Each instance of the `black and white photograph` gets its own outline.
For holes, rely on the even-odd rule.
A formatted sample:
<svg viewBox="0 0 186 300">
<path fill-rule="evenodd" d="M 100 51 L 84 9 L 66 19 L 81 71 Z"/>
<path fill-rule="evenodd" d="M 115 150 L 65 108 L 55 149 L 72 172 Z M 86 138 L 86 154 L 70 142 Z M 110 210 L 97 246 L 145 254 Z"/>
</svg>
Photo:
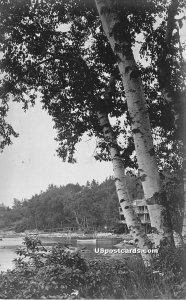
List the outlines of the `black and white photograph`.
<svg viewBox="0 0 186 300">
<path fill-rule="evenodd" d="M 0 0 L 0 299 L 186 299 L 186 14 L 186 0 Z"/>
</svg>

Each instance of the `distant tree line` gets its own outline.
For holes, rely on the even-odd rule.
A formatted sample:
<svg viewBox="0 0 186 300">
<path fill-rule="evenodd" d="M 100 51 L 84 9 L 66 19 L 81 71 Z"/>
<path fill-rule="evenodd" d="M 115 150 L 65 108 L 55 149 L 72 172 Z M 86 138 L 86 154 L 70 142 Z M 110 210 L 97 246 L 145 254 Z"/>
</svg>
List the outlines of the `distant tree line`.
<svg viewBox="0 0 186 300">
<path fill-rule="evenodd" d="M 19 200 L 15 198 L 12 208 L 2 205 L 0 207 L 0 229 L 11 229 L 20 232 L 34 229 L 43 230 L 55 228 L 75 227 L 81 230 L 87 230 L 93 227 L 98 227 L 104 229 L 104 227 L 115 229 L 118 232 L 122 232 L 123 226 L 119 225 L 119 205 L 114 180 L 111 176 L 100 184 L 94 180 L 82 186 L 78 184 L 69 184 L 58 187 L 52 184 L 49 185 L 46 191 L 42 191 L 28 199 Z M 179 180 L 174 176 L 170 176 L 165 173 L 161 175 L 164 189 L 167 193 L 168 197 L 168 205 L 169 211 L 173 225 L 173 230 L 181 234 L 183 218 L 183 192 L 182 185 Z M 144 198 L 143 188 L 138 177 L 128 172 L 126 176 L 128 189 L 131 199 L 140 199 Z"/>
<path fill-rule="evenodd" d="M 19 232 L 29 229 L 36 229 L 43 230 L 48 228 L 63 227 L 77 227 L 80 229 L 87 229 L 92 226 L 97 227 L 108 227 L 116 225 L 119 219 L 118 201 L 115 188 L 114 179 L 110 177 L 100 184 L 94 180 L 91 182 L 87 182 L 85 186 L 81 186 L 78 184 L 68 184 L 65 186 L 58 187 L 52 184 L 48 186 L 47 190 L 35 195 L 30 199 L 21 201 L 14 198 L 14 203 L 12 208 L 4 206 L 0 208 L 1 221 L 0 222 L 0 228 L 12 228 Z M 143 191 L 140 181 L 134 176 L 128 174 L 127 178 L 130 194 L 133 199 L 139 198 L 143 198 Z"/>
</svg>

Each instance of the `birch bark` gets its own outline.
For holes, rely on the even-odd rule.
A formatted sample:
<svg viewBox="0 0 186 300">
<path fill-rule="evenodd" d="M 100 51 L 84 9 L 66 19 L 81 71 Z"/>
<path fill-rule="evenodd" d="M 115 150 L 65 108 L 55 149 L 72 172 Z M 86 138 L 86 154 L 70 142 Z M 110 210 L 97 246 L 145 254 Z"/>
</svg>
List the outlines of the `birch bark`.
<svg viewBox="0 0 186 300">
<path fill-rule="evenodd" d="M 128 110 L 131 118 L 132 130 L 140 175 L 149 212 L 155 245 L 160 246 L 160 240 L 173 245 L 173 236 L 171 228 L 170 218 L 168 215 L 166 207 L 166 196 L 163 192 L 154 151 L 153 142 L 149 118 L 140 76 L 132 51 L 130 37 L 128 18 L 123 16 L 123 20 L 122 25 L 118 15 L 117 1 L 105 0 L 95 0 L 102 24 L 103 28 L 112 48 L 113 51 L 117 58 L 118 65 L 124 88 L 127 100 Z"/>
<path fill-rule="evenodd" d="M 104 113 L 102 110 L 97 113 L 99 121 L 105 140 L 108 144 L 113 166 L 113 168 L 115 179 L 116 190 L 119 200 L 120 205 L 122 209 L 126 222 L 128 228 L 135 241 L 139 248 L 148 250 L 152 248 L 152 244 L 147 236 L 139 218 L 138 217 L 134 209 L 127 189 L 127 185 L 124 166 L 123 161 L 120 155 L 119 147 L 113 131 L 108 117 L 108 113 Z M 109 100 L 111 96 L 111 92 L 110 88 L 113 83 L 115 77 L 111 76 L 109 86 L 106 94 L 105 95 L 105 102 Z M 147 254 L 142 256 L 146 262 L 150 263 L 151 259 L 151 254 Z"/>
</svg>

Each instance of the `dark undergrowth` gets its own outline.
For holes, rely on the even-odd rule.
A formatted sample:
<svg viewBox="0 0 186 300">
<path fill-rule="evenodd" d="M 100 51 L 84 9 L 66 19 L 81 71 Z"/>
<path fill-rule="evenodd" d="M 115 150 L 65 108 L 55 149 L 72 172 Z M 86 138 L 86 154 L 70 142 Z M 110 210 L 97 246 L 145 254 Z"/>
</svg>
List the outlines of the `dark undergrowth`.
<svg viewBox="0 0 186 300">
<path fill-rule="evenodd" d="M 82 257 L 79 252 L 73 253 L 67 252 L 59 245 L 55 246 L 49 250 L 43 247 L 37 237 L 26 237 L 24 243 L 26 247 L 17 250 L 18 257 L 15 262 L 15 268 L 6 272 L 0 273 L 0 298 L 5 299 L 46 299 L 59 298 L 64 299 L 68 298 L 73 299 L 83 298 L 90 299 L 156 299 L 175 299 L 186 298 L 186 289 L 184 264 L 185 258 L 184 246 L 173 250 L 167 249 L 160 250 L 159 256 L 155 259 L 153 268 L 145 269 L 142 261 L 139 257 L 134 255 L 125 259 L 108 259 L 108 258 L 88 260 Z"/>
</svg>

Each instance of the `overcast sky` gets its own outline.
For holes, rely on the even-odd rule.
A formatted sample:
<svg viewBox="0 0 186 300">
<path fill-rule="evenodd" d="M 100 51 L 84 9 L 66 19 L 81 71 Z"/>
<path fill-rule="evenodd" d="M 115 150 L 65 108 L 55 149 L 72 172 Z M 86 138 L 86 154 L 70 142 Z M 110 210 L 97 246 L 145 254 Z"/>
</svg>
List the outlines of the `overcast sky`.
<svg viewBox="0 0 186 300">
<path fill-rule="evenodd" d="M 21 135 L 13 141 L 13 145 L 6 147 L 4 151 L 0 156 L 0 167 L 1 171 L 0 180 L 0 203 L 11 206 L 14 198 L 21 200 L 24 198 L 29 198 L 35 194 L 45 190 L 49 184 L 62 185 L 69 183 L 75 183 L 86 184 L 87 180 L 91 181 L 95 179 L 100 182 L 111 175 L 113 175 L 111 163 L 101 162 L 103 163 L 96 162 L 93 156 L 95 148 L 95 140 L 89 140 L 86 136 L 77 148 L 77 164 L 73 164 L 63 163 L 56 153 L 57 143 L 54 139 L 56 135 L 51 118 L 47 113 L 41 109 L 41 104 L 38 102 L 36 106 L 29 109 L 25 114 L 20 105 L 14 102 L 11 106 L 8 119 L 11 123 L 16 131 Z"/>
</svg>

